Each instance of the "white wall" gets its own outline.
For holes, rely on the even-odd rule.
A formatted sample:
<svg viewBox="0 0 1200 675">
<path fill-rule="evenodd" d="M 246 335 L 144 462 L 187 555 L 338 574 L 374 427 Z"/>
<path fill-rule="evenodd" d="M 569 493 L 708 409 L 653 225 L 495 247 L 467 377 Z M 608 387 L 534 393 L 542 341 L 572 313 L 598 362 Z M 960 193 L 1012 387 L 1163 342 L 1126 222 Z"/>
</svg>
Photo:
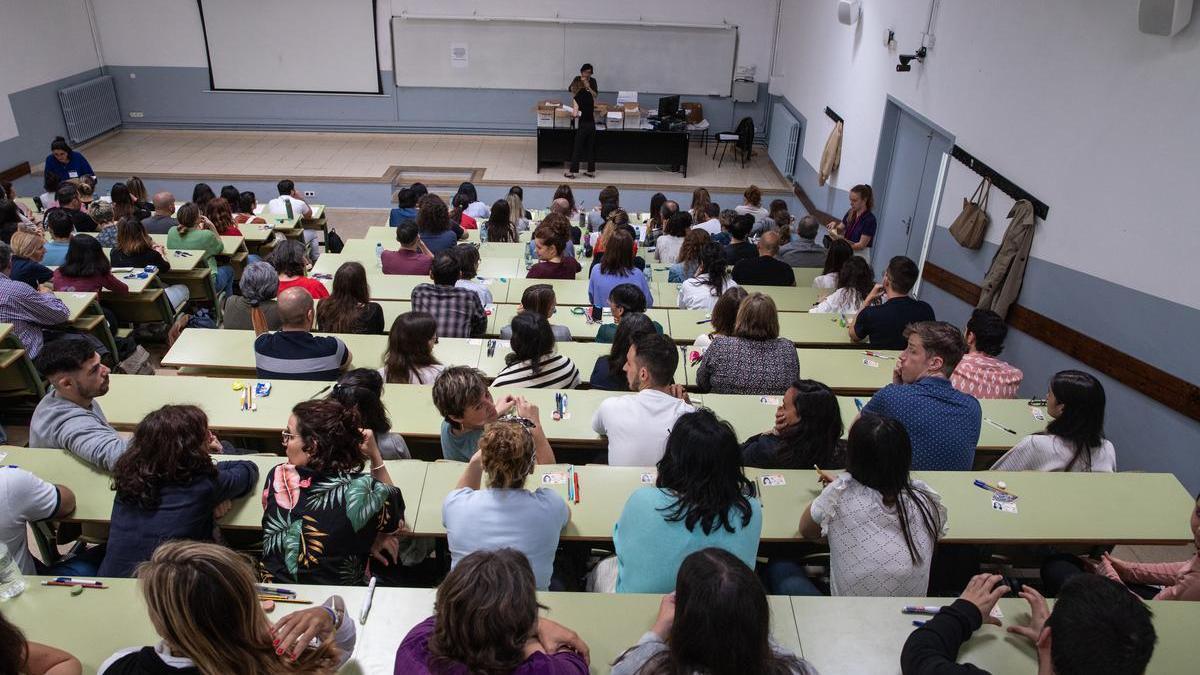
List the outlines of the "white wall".
<svg viewBox="0 0 1200 675">
<path fill-rule="evenodd" d="M 827 104 L 846 118 L 841 168 L 831 183 L 841 189 L 872 178 L 886 96 L 890 94 L 955 135 L 958 143 L 1049 205 L 1051 218 L 1039 227 L 1031 255 L 1195 308 L 1200 308 L 1191 273 L 1200 244 L 1200 224 L 1195 199 L 1200 151 L 1200 19 L 1172 39 L 1139 34 L 1134 0 L 961 0 L 942 2 L 929 59 L 909 73 L 896 73 L 897 53 L 910 53 L 918 47 L 930 0 L 863 0 L 863 20 L 854 28 L 838 25 L 833 2 L 785 0 L 779 68 L 787 77 L 781 92 L 810 120 L 802 156 L 817 167 L 830 124 L 822 111 Z M 974 183 L 960 165 L 951 176 L 939 224 L 947 225 Z M 1010 202 L 996 192 L 989 240 L 999 242 Z M 900 50 L 889 52 L 883 45 L 886 29 L 895 28 Z"/>
<path fill-rule="evenodd" d="M 0 19 L 0 97 L 0 142 L 16 137 L 19 132 L 9 99 L 10 94 L 99 67 L 89 21 L 84 0 L 43 0 L 29 1 L 15 0 L 5 3 Z"/>
</svg>

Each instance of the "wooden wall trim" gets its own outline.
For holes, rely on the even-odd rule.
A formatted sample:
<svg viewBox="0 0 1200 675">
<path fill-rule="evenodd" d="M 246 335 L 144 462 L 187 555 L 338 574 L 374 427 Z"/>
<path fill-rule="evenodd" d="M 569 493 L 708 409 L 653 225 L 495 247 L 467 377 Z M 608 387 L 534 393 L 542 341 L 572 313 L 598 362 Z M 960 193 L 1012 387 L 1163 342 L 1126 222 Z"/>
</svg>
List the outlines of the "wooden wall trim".
<svg viewBox="0 0 1200 675">
<path fill-rule="evenodd" d="M 10 181 L 14 181 L 31 173 L 31 169 L 30 165 L 27 161 L 0 172 L 0 180 Z"/>
<path fill-rule="evenodd" d="M 813 201 L 802 187 L 797 183 L 793 181 L 793 192 L 800 201 L 808 214 L 817 218 L 819 224 L 823 226 L 832 221 L 840 220 L 840 218 L 826 212 L 817 208 Z"/>
<path fill-rule="evenodd" d="M 1200 421 L 1200 387 L 1110 346 L 1057 321 L 1019 305 L 1013 305 L 1006 320 L 1014 328 L 1050 346 L 1154 400 L 1192 419 Z M 926 262 L 923 271 L 923 280 L 973 306 L 977 303 L 982 292 L 979 286 L 933 263 Z"/>
</svg>

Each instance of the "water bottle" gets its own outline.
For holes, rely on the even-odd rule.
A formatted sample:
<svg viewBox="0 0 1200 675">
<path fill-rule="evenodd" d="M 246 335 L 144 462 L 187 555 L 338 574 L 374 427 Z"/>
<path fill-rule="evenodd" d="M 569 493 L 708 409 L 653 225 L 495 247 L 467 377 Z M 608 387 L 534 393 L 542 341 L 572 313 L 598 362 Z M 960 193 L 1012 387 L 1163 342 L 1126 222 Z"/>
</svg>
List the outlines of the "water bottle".
<svg viewBox="0 0 1200 675">
<path fill-rule="evenodd" d="M 382 257 L 384 249 L 382 242 L 377 242 L 375 249 L 375 254 L 377 262 L 377 270 L 382 270 Z"/>
<path fill-rule="evenodd" d="M 648 283 L 653 281 L 653 261 L 648 261 L 645 267 L 646 275 Z"/>
<path fill-rule="evenodd" d="M 529 244 L 524 247 L 524 262 L 526 271 L 532 267 L 532 254 L 531 249 L 533 245 L 531 241 Z"/>
<path fill-rule="evenodd" d="M 487 243 L 488 239 L 488 235 L 487 220 L 479 220 L 478 227 L 480 235 L 480 242 L 481 246 Z"/>
<path fill-rule="evenodd" d="M 14 558 L 4 544 L 0 543 L 0 600 L 7 600 L 19 595 L 25 590 L 26 584 L 21 571 Z"/>
</svg>

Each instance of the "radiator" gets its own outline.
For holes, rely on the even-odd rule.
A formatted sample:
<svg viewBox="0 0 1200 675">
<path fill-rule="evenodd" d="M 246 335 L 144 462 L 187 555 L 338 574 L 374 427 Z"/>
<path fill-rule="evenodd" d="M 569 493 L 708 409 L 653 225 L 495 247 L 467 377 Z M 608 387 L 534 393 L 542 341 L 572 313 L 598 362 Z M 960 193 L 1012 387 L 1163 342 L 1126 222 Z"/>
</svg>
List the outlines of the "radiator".
<svg viewBox="0 0 1200 675">
<path fill-rule="evenodd" d="M 58 93 L 69 140 L 74 144 L 86 141 L 120 126 L 122 122 L 116 96 L 114 82 L 112 76 L 102 76 L 83 83 L 62 89 Z"/>
<path fill-rule="evenodd" d="M 778 170 L 789 179 L 793 178 L 795 172 L 802 126 L 792 113 L 782 103 L 775 103 L 772 110 L 768 136 L 768 154 Z"/>
</svg>

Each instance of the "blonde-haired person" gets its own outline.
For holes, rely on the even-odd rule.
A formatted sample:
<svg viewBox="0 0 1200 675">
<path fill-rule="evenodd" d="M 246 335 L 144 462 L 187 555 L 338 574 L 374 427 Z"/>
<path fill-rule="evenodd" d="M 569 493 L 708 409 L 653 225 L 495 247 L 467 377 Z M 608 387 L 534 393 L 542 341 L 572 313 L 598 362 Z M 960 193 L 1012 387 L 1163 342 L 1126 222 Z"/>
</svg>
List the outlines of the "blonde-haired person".
<svg viewBox="0 0 1200 675">
<path fill-rule="evenodd" d="M 531 226 L 531 221 L 524 217 L 525 209 L 521 197 L 516 194 L 510 192 L 504 199 L 508 205 L 510 221 L 514 232 L 518 234 L 529 230 Z"/>
<path fill-rule="evenodd" d="M 49 284 L 53 276 L 52 271 L 41 263 L 46 253 L 44 237 L 24 231 L 13 232 L 10 242 L 12 253 L 12 267 L 8 275 L 10 279 L 26 283 L 35 289 L 44 284 Z"/>
<path fill-rule="evenodd" d="M 531 492 L 525 489 L 526 479 L 534 473 L 537 463 L 554 463 L 554 454 L 541 428 L 536 406 L 525 403 L 523 412 L 529 417 L 503 417 L 485 427 L 477 451 L 472 457 L 456 487 L 444 500 L 442 512 L 453 567 L 474 551 L 512 548 L 524 554 L 533 568 L 538 590 L 549 589 L 560 532 L 569 519 L 569 511 L 563 498 L 551 488 L 541 487 Z M 487 488 L 481 486 L 485 472 L 487 476 Z"/>
<path fill-rule="evenodd" d="M 293 612 L 272 625 L 257 597 L 256 581 L 248 560 L 219 544 L 172 540 L 159 546 L 149 561 L 139 566 L 136 576 L 152 623 L 161 640 L 157 645 L 122 649 L 111 656 L 99 667 L 97 675 L 182 673 L 259 675 L 310 674 L 334 673 L 350 658 L 356 640 L 355 621 L 345 615 L 345 604 L 339 596 L 331 596 L 322 605 Z M 316 637 L 317 647 L 309 644 Z"/>
<path fill-rule="evenodd" d="M 699 391 L 726 394 L 782 395 L 799 376 L 799 366 L 796 348 L 791 340 L 779 336 L 778 314 L 773 300 L 763 293 L 751 293 L 739 305 L 732 335 L 716 337 L 703 356 L 697 374 L 697 383 Z"/>
</svg>

